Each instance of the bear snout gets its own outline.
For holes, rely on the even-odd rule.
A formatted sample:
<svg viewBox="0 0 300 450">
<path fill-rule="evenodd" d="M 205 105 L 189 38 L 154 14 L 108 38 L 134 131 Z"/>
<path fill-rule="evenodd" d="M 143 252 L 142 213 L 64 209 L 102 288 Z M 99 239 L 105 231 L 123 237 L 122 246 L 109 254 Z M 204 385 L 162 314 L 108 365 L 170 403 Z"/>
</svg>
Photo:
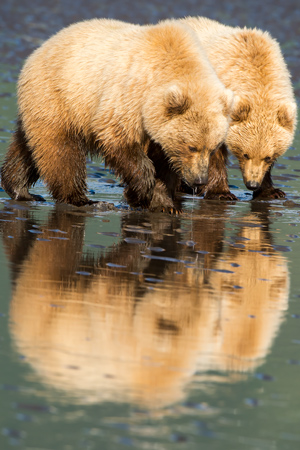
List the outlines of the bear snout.
<svg viewBox="0 0 300 450">
<path fill-rule="evenodd" d="M 202 185 L 206 185 L 208 181 L 208 174 L 204 175 L 198 175 L 195 179 L 193 185 L 196 186 Z"/>
<path fill-rule="evenodd" d="M 256 182 L 258 181 L 251 180 L 249 182 L 248 180 L 245 184 L 248 189 L 251 190 L 255 191 L 256 190 L 260 187 L 260 183 Z"/>
</svg>

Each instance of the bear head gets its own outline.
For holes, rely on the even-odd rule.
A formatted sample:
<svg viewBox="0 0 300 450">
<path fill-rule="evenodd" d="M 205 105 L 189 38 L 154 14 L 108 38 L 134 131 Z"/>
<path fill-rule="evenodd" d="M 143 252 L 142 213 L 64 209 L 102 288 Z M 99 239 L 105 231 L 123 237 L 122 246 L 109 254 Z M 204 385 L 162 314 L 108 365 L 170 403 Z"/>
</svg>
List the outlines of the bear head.
<svg viewBox="0 0 300 450">
<path fill-rule="evenodd" d="M 259 189 L 267 172 L 275 162 L 277 158 L 285 153 L 285 152 L 292 143 L 296 124 L 296 119 L 297 107 L 295 102 L 291 101 L 282 102 L 282 101 L 275 102 L 262 101 L 253 105 L 248 99 L 243 99 L 235 97 L 235 106 L 232 112 L 232 119 L 228 133 L 226 143 L 230 151 L 237 157 L 242 173 L 244 182 L 247 188 L 251 190 L 255 190 Z"/>
<path fill-rule="evenodd" d="M 214 88 L 207 89 L 207 85 L 196 80 L 195 83 L 174 83 L 160 91 L 160 97 L 156 97 L 155 105 L 153 100 L 145 105 L 144 116 L 144 124 L 148 133 L 155 142 L 161 146 L 171 166 L 190 187 L 207 183 L 208 177 L 208 170 L 210 157 L 225 141 L 229 127 L 230 115 L 234 99 L 233 92 L 219 83 Z"/>
</svg>

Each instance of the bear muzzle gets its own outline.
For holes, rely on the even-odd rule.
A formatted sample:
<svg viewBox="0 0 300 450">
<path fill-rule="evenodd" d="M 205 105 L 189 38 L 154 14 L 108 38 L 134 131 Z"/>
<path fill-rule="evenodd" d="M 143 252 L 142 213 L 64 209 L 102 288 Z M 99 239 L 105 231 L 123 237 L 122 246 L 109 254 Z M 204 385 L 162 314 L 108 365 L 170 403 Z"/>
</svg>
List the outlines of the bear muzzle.
<svg viewBox="0 0 300 450">
<path fill-rule="evenodd" d="M 244 183 L 247 188 L 252 191 L 259 189 L 264 179 L 266 172 L 268 169 L 267 165 L 259 158 L 254 159 L 249 157 L 249 159 L 245 161 L 242 161 L 241 168 L 243 176 Z"/>
<path fill-rule="evenodd" d="M 198 153 L 189 167 L 186 165 L 183 167 L 182 174 L 185 181 L 191 188 L 205 185 L 208 181 L 210 154 L 205 155 Z"/>
<path fill-rule="evenodd" d="M 208 173 L 204 175 L 198 175 L 195 179 L 193 185 L 196 186 L 206 185 L 208 181 Z"/>
<path fill-rule="evenodd" d="M 256 191 L 254 190 L 256 190 L 260 187 L 260 183 L 256 181 L 252 180 L 245 182 L 246 187 L 250 190 Z"/>
</svg>

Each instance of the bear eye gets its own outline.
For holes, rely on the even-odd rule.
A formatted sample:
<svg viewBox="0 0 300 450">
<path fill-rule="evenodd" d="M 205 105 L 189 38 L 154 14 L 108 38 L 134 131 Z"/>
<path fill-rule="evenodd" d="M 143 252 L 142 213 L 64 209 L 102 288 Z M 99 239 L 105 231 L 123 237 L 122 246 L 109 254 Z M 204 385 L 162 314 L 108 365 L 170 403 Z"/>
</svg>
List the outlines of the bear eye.
<svg viewBox="0 0 300 450">
<path fill-rule="evenodd" d="M 250 158 L 248 154 L 244 154 L 243 157 L 247 160 L 251 159 Z"/>
<path fill-rule="evenodd" d="M 198 151 L 196 147 L 189 146 L 189 150 L 193 153 L 196 153 Z"/>
<path fill-rule="evenodd" d="M 271 157 L 268 156 L 264 158 L 264 160 L 266 163 L 270 163 L 271 161 Z"/>
</svg>

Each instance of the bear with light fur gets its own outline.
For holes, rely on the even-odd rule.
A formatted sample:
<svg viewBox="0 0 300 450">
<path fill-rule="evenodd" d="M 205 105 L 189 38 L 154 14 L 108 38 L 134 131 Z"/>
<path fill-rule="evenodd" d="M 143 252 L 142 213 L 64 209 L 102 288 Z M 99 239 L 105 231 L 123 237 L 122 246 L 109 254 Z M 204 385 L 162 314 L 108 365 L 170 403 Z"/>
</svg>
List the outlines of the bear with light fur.
<svg viewBox="0 0 300 450">
<path fill-rule="evenodd" d="M 277 158 L 284 154 L 292 143 L 296 126 L 297 109 L 289 73 L 278 43 L 266 32 L 260 30 L 226 26 L 212 20 L 202 17 L 190 17 L 180 20 L 195 31 L 207 55 L 217 74 L 226 87 L 232 89 L 239 100 L 235 102 L 235 109 L 232 115 L 232 120 L 226 141 L 211 158 L 208 184 L 200 189 L 205 198 L 214 198 L 237 199 L 229 190 L 226 170 L 227 148 L 237 157 L 242 173 L 244 182 L 247 188 L 254 191 L 253 198 L 281 198 L 285 196 L 284 192 L 273 187 L 271 176 L 271 170 Z"/>
<path fill-rule="evenodd" d="M 103 157 L 106 163 L 126 183 L 125 196 L 131 206 L 160 210 L 176 211 L 174 200 L 176 188 L 181 178 L 191 187 L 207 181 L 209 159 L 211 154 L 224 142 L 229 124 L 229 117 L 234 93 L 226 89 L 217 76 L 192 29 L 185 24 L 172 20 L 149 26 L 140 26 L 112 20 L 94 19 L 69 26 L 48 40 L 28 58 L 20 75 L 18 86 L 18 98 L 19 114 L 17 128 L 1 171 L 3 188 L 13 198 L 19 200 L 33 200 L 42 198 L 27 191 L 39 178 L 43 179 L 55 200 L 79 206 L 91 203 L 87 197 L 86 170 L 86 155 Z"/>
</svg>

